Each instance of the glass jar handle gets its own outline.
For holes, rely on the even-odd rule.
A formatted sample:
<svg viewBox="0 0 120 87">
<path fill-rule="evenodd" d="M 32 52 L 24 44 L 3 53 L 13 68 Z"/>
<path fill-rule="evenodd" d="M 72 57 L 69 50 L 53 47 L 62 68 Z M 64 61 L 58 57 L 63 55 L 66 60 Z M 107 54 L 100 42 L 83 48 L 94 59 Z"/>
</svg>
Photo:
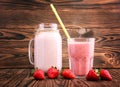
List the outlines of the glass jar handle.
<svg viewBox="0 0 120 87">
<path fill-rule="evenodd" d="M 28 54 L 29 62 L 33 65 L 34 65 L 33 61 L 30 59 L 33 59 L 32 52 L 32 43 L 34 40 L 35 39 L 31 39 L 29 42 L 28 49 Z"/>
</svg>

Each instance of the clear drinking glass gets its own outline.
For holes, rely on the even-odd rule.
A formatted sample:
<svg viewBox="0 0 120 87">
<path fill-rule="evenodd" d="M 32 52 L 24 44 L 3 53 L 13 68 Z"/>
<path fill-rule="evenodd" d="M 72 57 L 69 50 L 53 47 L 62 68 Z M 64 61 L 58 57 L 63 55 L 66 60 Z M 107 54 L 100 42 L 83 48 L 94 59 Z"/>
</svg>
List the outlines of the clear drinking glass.
<svg viewBox="0 0 120 87">
<path fill-rule="evenodd" d="M 92 70 L 93 65 L 94 51 L 94 46 L 95 38 L 71 38 L 67 40 L 68 42 L 68 49 L 69 65 L 70 69 L 72 70 L 75 75 L 81 77 L 79 76 L 84 77 L 85 77 L 87 73 L 88 73 L 91 68 Z"/>
</svg>

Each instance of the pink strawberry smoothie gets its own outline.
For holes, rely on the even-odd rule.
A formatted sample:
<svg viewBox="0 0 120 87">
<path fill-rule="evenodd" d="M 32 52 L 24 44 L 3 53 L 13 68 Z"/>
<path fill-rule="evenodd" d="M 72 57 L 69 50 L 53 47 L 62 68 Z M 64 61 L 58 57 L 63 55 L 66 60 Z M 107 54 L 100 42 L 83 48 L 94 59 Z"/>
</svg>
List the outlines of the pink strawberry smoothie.
<svg viewBox="0 0 120 87">
<path fill-rule="evenodd" d="M 85 76 L 88 72 L 93 66 L 93 62 L 94 50 L 94 41 L 92 42 L 68 42 L 68 52 L 70 60 L 70 65 L 71 69 L 74 73 L 76 75 Z"/>
</svg>

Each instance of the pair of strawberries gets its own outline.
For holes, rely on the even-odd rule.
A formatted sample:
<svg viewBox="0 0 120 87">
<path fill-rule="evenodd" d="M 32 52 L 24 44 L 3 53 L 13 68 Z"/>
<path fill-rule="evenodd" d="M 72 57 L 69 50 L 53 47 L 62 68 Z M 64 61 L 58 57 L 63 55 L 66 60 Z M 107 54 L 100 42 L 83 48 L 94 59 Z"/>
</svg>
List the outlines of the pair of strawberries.
<svg viewBox="0 0 120 87">
<path fill-rule="evenodd" d="M 59 76 L 59 72 L 56 67 L 52 67 L 48 69 L 47 74 L 48 78 L 53 79 L 57 78 Z M 39 69 L 38 69 L 34 72 L 33 77 L 36 79 L 41 80 L 45 79 L 45 74 L 43 70 Z M 75 76 L 70 69 L 64 69 L 62 72 L 62 76 L 65 78 L 70 79 L 74 79 L 75 77 Z"/>
<path fill-rule="evenodd" d="M 86 77 L 87 80 L 92 81 L 98 81 L 99 79 L 104 80 L 112 81 L 110 80 L 112 80 L 112 76 L 110 74 L 108 70 L 103 69 L 99 70 L 97 69 L 93 70 L 93 69 L 89 71 Z"/>
</svg>

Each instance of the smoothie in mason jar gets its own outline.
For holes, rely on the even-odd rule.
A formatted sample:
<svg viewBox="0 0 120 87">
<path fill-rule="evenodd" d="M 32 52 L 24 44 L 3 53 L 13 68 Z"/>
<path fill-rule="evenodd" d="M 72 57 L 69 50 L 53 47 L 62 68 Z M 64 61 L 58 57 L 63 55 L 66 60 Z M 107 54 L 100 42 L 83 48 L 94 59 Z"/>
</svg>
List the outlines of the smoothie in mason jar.
<svg viewBox="0 0 120 87">
<path fill-rule="evenodd" d="M 29 52 L 29 59 L 30 63 L 34 65 L 34 67 L 40 69 L 44 70 L 44 72 L 47 72 L 48 69 L 53 66 L 56 67 L 57 67 L 58 70 L 61 70 L 62 66 L 62 40 L 61 36 L 57 27 L 57 24 L 55 23 L 41 23 L 35 34 L 35 37 L 34 38 L 30 40 L 29 45 L 28 54 Z M 34 40 L 34 59 L 32 55 L 32 48 L 33 48 L 32 44 Z"/>
</svg>

